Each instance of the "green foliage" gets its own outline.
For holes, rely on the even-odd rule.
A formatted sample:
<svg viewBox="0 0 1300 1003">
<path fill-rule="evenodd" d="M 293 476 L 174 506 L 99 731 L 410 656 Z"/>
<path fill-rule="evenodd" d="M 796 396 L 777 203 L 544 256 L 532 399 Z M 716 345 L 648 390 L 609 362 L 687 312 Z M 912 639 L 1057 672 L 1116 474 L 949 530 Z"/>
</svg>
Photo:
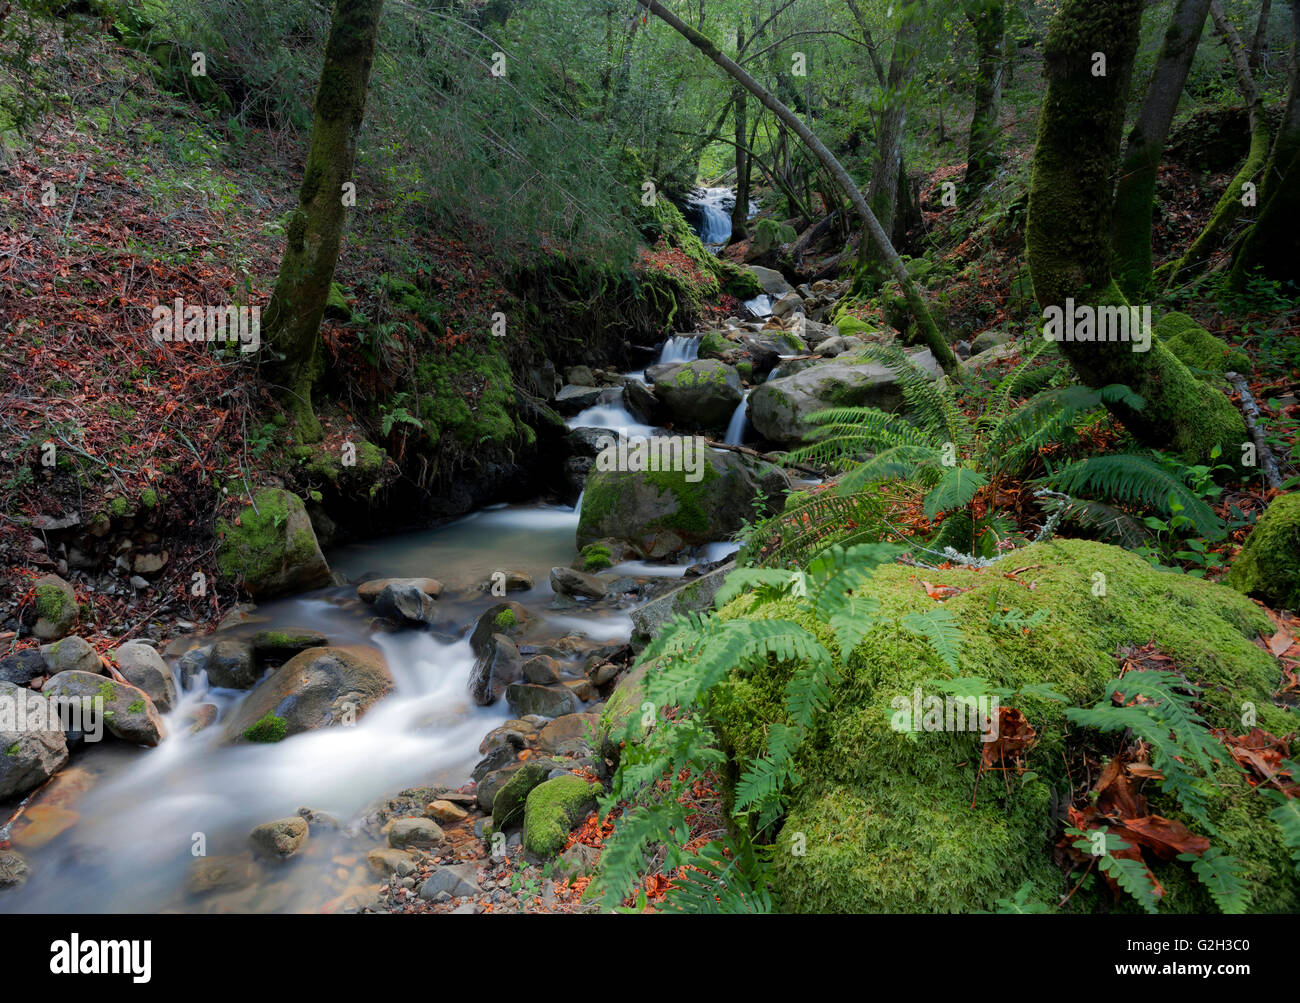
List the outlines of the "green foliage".
<svg viewBox="0 0 1300 1003">
<path fill-rule="evenodd" d="M 1110 877 L 1139 903 L 1145 911 L 1151 914 L 1158 912 L 1159 890 L 1146 866 L 1142 861 L 1114 855 L 1115 851 L 1127 850 L 1131 847 L 1117 836 L 1110 834 L 1105 826 L 1087 831 L 1071 828 L 1065 830 L 1067 835 L 1079 837 L 1073 844 L 1076 849 L 1094 855 L 1101 870 Z M 1104 853 L 1096 853 L 1095 837 L 1099 834 L 1104 837 Z"/>
<path fill-rule="evenodd" d="M 1192 871 L 1206 888 L 1222 912 L 1226 914 L 1240 914 L 1246 912 L 1250 902 L 1249 891 L 1241 877 L 1239 864 L 1219 847 L 1211 847 L 1200 856 L 1185 853 L 1178 856 L 1178 860 L 1190 863 Z"/>
</svg>

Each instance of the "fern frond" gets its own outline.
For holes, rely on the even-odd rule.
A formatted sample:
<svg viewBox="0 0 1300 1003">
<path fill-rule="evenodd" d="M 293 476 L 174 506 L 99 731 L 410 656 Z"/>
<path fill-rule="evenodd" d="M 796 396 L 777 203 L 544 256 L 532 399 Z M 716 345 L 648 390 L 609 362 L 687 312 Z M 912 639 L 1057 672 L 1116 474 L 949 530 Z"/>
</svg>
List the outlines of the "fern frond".
<svg viewBox="0 0 1300 1003">
<path fill-rule="evenodd" d="M 646 847 L 653 843 L 668 841 L 676 829 L 684 823 L 685 808 L 674 799 L 651 805 L 639 805 L 630 809 L 614 822 L 614 831 L 603 845 L 596 882 L 598 897 L 605 908 L 612 909 L 618 906 L 634 887 L 644 864 Z"/>
<path fill-rule="evenodd" d="M 1297 873 L 1300 873 L 1300 798 L 1290 798 L 1278 790 L 1260 788 L 1262 793 L 1276 804 L 1269 814 L 1269 818 L 1280 828 L 1284 844 L 1292 851 L 1292 859 L 1296 865 Z M 1300 771 L 1292 765 L 1292 775 L 1300 775 Z"/>
<path fill-rule="evenodd" d="M 927 612 L 910 614 L 903 619 L 902 623 L 905 628 L 926 638 L 947 665 L 954 671 L 959 671 L 959 654 L 963 636 L 962 631 L 952 611 L 940 606 Z"/>
<path fill-rule="evenodd" d="M 768 914 L 774 908 L 768 888 L 770 864 L 763 856 L 765 850 L 770 856 L 770 847 L 759 848 L 743 837 L 738 843 L 729 836 L 712 842 L 680 860 L 681 869 L 665 897 L 664 906 L 667 911 L 691 914 Z"/>
<path fill-rule="evenodd" d="M 977 471 L 961 466 L 946 468 L 938 483 L 925 497 L 923 506 L 927 519 L 934 520 L 939 513 L 963 508 L 971 502 L 979 491 L 989 483 L 987 477 Z"/>
<path fill-rule="evenodd" d="M 714 607 L 720 609 L 737 596 L 750 591 L 760 591 L 773 595 L 786 591 L 793 585 L 792 572 L 774 569 L 756 568 L 738 568 L 728 574 L 724 583 L 714 597 Z"/>
<path fill-rule="evenodd" d="M 928 446 L 898 446 L 881 452 L 852 469 L 841 479 L 838 490 L 842 494 L 854 494 L 873 482 L 898 478 L 904 479 L 913 478 L 933 480 L 933 476 L 924 477 L 924 467 L 937 468 L 940 464 L 941 455 L 938 450 Z"/>
<path fill-rule="evenodd" d="M 891 369 L 904 399 L 906 410 L 912 419 L 926 434 L 931 443 L 953 442 L 960 453 L 967 453 L 975 440 L 975 432 L 968 420 L 958 407 L 950 391 L 921 369 L 897 346 L 870 344 L 860 350 L 864 356 Z"/>
<path fill-rule="evenodd" d="M 1224 914 L 1242 914 L 1247 911 L 1251 898 L 1248 887 L 1242 877 L 1242 870 L 1238 862 L 1219 847 L 1211 847 L 1201 855 L 1185 853 L 1178 856 L 1179 860 L 1191 863 L 1192 871 L 1207 890 Z"/>
<path fill-rule="evenodd" d="M 1104 540 L 1131 550 L 1150 542 L 1151 536 L 1147 529 L 1137 518 L 1117 507 L 1101 502 L 1071 497 L 1059 498 L 1047 495 L 1039 498 L 1039 503 L 1049 515 L 1060 513 L 1062 518 L 1084 528 L 1095 530 Z"/>
</svg>

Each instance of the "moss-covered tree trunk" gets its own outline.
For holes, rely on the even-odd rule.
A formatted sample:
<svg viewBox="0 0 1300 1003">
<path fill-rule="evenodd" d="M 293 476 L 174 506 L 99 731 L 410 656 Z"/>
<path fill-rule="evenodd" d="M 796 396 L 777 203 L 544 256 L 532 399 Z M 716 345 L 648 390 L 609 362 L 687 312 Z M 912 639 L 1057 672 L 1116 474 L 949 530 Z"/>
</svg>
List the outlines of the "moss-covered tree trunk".
<svg viewBox="0 0 1300 1003">
<path fill-rule="evenodd" d="M 1297 88 L 1300 83 L 1300 0 L 1292 0 L 1293 40 L 1289 71 L 1290 75 L 1288 94 L 1281 124 L 1264 168 L 1257 196 L 1259 209 L 1253 226 L 1237 249 L 1231 275 L 1232 285 L 1241 290 L 1257 269 L 1266 277 L 1282 281 L 1300 281 L 1300 191 L 1300 103 L 1297 99 Z"/>
<path fill-rule="evenodd" d="M 1249 64 L 1248 55 L 1238 33 L 1227 17 L 1220 1 L 1211 0 L 1210 11 L 1216 30 L 1227 48 L 1232 61 L 1240 92 L 1246 105 L 1251 138 L 1247 157 L 1239 171 L 1224 191 L 1207 224 L 1180 259 L 1166 265 L 1157 273 L 1161 284 L 1171 285 L 1194 276 L 1222 244 L 1244 211 L 1243 196 L 1246 183 L 1256 181 L 1264 167 L 1269 149 L 1269 136 L 1264 120 L 1262 98 Z"/>
<path fill-rule="evenodd" d="M 1068 300 L 1087 305 L 1129 305 L 1110 274 L 1110 227 L 1113 189 L 1129 85 L 1143 6 L 1142 0 L 1065 0 L 1051 25 L 1045 44 L 1045 68 L 1048 84 L 1040 119 L 1030 190 L 1027 226 L 1027 254 L 1034 288 L 1040 307 L 1066 309 Z M 1124 383 L 1145 399 L 1145 407 L 1139 412 L 1116 403 L 1112 411 L 1139 440 L 1151 446 L 1171 448 L 1188 459 L 1205 460 L 1216 444 L 1235 457 L 1246 434 L 1242 417 L 1223 394 L 1195 378 L 1173 354 L 1153 338 L 1148 352 L 1135 352 L 1131 341 L 1060 341 L 1059 348 L 1084 383 L 1095 388 Z"/>
<path fill-rule="evenodd" d="M 304 442 L 319 439 L 321 430 L 312 410 L 311 395 L 319 370 L 319 328 L 334 275 L 345 222 L 344 185 L 351 181 L 384 0 L 335 0 L 315 102 L 312 134 L 297 210 L 291 215 L 280 271 L 265 318 L 264 339 L 275 356 L 264 365 L 267 378 L 278 385 L 298 425 Z"/>
<path fill-rule="evenodd" d="M 840 162 L 802 120 L 736 63 L 720 51 L 712 41 L 688 25 L 656 0 L 638 0 L 638 4 L 671 27 L 751 93 L 798 137 L 813 154 L 849 198 L 870 236 L 879 246 L 887 268 L 900 285 L 924 342 L 947 373 L 957 372 L 958 364 L 950 346 L 939 331 L 919 291 L 860 190 Z"/>
<path fill-rule="evenodd" d="M 1121 290 L 1129 297 L 1148 294 L 1152 281 L 1152 213 L 1157 173 L 1167 135 L 1187 79 L 1193 57 L 1199 44 L 1211 0 L 1178 0 L 1169 22 L 1143 104 L 1130 134 L 1120 166 L 1112 223 L 1115 278 Z"/>
<path fill-rule="evenodd" d="M 991 180 L 999 164 L 999 115 L 1005 54 L 1005 0 L 965 0 L 965 13 L 975 32 L 977 51 L 977 66 L 973 114 L 968 142 L 967 163 L 963 186 L 968 193 L 976 192 Z"/>
</svg>

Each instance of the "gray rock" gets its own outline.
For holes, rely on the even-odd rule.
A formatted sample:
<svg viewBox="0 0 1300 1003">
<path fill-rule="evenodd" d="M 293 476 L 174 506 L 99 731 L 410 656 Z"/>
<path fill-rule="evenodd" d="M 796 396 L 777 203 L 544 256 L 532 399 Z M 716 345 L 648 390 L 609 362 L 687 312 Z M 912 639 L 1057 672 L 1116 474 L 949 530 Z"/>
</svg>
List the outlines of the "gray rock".
<svg viewBox="0 0 1300 1003">
<path fill-rule="evenodd" d="M 977 355 L 992 348 L 1005 344 L 1011 340 L 1011 335 L 1008 331 L 990 329 L 981 333 L 971 342 L 970 351 L 972 356 Z"/>
<path fill-rule="evenodd" d="M 658 397 L 641 381 L 628 377 L 623 383 L 624 406 L 637 420 L 645 424 L 657 424 L 661 406 Z"/>
<path fill-rule="evenodd" d="M 367 603 L 374 603 L 382 592 L 388 587 L 409 585 L 415 587 L 431 598 L 435 599 L 439 598 L 443 590 L 443 586 L 441 582 L 435 579 L 426 577 L 414 577 L 410 578 L 384 578 L 374 579 L 361 583 L 357 588 L 358 598 Z"/>
<path fill-rule="evenodd" d="M 25 649 L 0 659 L 0 682 L 6 682 L 25 687 L 35 677 L 47 675 L 49 668 L 41 652 L 33 649 Z"/>
<path fill-rule="evenodd" d="M 250 833 L 249 840 L 255 854 L 260 857 L 274 859 L 285 859 L 296 854 L 308 838 L 309 828 L 306 820 L 298 816 L 291 816 L 257 826 Z"/>
<path fill-rule="evenodd" d="M 758 279 L 765 293 L 774 298 L 778 298 L 788 293 L 793 292 L 793 288 L 780 272 L 772 269 L 756 265 L 748 265 L 749 269 Z"/>
<path fill-rule="evenodd" d="M 538 685 L 554 685 L 560 683 L 560 678 L 556 662 L 549 656 L 539 654 L 527 660 L 522 667 L 522 674 L 525 681 Z"/>
<path fill-rule="evenodd" d="M 480 706 L 487 706 L 501 698 L 508 686 L 522 678 L 523 659 L 514 643 L 508 635 L 501 633 L 494 633 L 476 656 L 476 663 L 472 672 L 471 695 Z"/>
<path fill-rule="evenodd" d="M 733 561 L 687 582 L 672 591 L 649 602 L 632 611 L 631 616 L 635 636 L 650 638 L 657 636 L 662 625 L 676 615 L 706 610 L 712 606 L 714 597 L 725 581 L 727 575 L 736 568 Z"/>
<path fill-rule="evenodd" d="M 668 363 L 656 363 L 646 367 L 645 371 L 645 375 L 648 382 L 657 386 L 660 381 L 666 378 L 673 372 L 685 364 L 680 362 L 672 362 Z"/>
<path fill-rule="evenodd" d="M 67 762 L 69 756 L 65 736 L 53 708 L 42 695 L 7 682 L 0 682 L 0 800 L 26 793 L 43 783 Z"/>
<path fill-rule="evenodd" d="M 566 687 L 548 687 L 525 683 L 512 683 L 506 688 L 505 696 L 512 712 L 518 714 L 536 714 L 546 717 L 556 717 L 577 712 L 581 709 L 580 702 L 575 694 Z"/>
<path fill-rule="evenodd" d="M 309 648 L 327 646 L 330 640 L 323 634 L 317 631 L 300 628 L 286 628 L 288 629 L 261 630 L 254 634 L 250 642 L 255 655 L 277 658 L 287 658 Z"/>
<path fill-rule="evenodd" d="M 607 590 L 604 582 L 596 576 L 577 571 L 567 567 L 552 567 L 550 574 L 550 585 L 555 592 L 560 594 L 597 600 L 605 597 Z"/>
<path fill-rule="evenodd" d="M 236 639 L 226 639 L 217 642 L 212 649 L 206 666 L 209 686 L 238 689 L 251 689 L 257 681 L 258 675 L 251 645 L 248 641 Z"/>
<path fill-rule="evenodd" d="M 376 598 L 374 604 L 375 612 L 380 616 L 401 622 L 431 624 L 436 617 L 436 604 L 434 600 L 413 584 L 389 584 Z"/>
<path fill-rule="evenodd" d="M 42 695 L 49 697 L 68 697 L 78 700 L 101 698 L 104 724 L 111 734 L 125 741 L 153 747 L 167 734 L 162 719 L 149 696 L 141 689 L 100 675 L 81 671 L 65 671 L 48 680 L 42 690 Z"/>
<path fill-rule="evenodd" d="M 213 645 L 208 644 L 193 648 L 180 654 L 177 660 L 176 667 L 180 676 L 182 688 L 189 689 L 193 687 L 199 674 L 207 671 Z"/>
<path fill-rule="evenodd" d="M 0 889 L 19 886 L 26 882 L 29 872 L 28 865 L 21 854 L 13 850 L 0 850 Z"/>
<path fill-rule="evenodd" d="M 120 671 L 127 681 L 145 692 L 153 701 L 161 713 L 168 713 L 176 703 L 176 686 L 169 666 L 154 648 L 138 642 L 130 642 L 115 650 L 114 658 Z"/>
<path fill-rule="evenodd" d="M 711 358 L 683 364 L 656 382 L 656 393 L 663 403 L 665 411 L 678 427 L 685 428 L 725 429 L 733 413 L 743 396 L 739 376 L 733 367 Z"/>
<path fill-rule="evenodd" d="M 76 671 L 102 675 L 104 669 L 100 657 L 91 645 L 81 637 L 74 636 L 41 646 L 40 653 L 44 659 L 49 675 L 67 671 Z"/>
<path fill-rule="evenodd" d="M 32 629 L 35 636 L 42 641 L 55 641 L 68 635 L 77 622 L 79 611 L 74 590 L 70 584 L 57 575 L 48 574 L 38 578 L 33 584 L 36 594 L 35 609 L 37 616 Z"/>
<path fill-rule="evenodd" d="M 398 849 L 413 848 L 430 849 L 441 845 L 445 840 L 445 835 L 442 829 L 430 819 L 419 817 L 410 817 L 394 819 L 388 832 L 389 847 Z"/>
<path fill-rule="evenodd" d="M 805 309 L 803 299 L 795 292 L 791 291 L 779 297 L 773 304 L 771 310 L 771 316 L 779 320 L 797 313 L 803 313 Z"/>
<path fill-rule="evenodd" d="M 458 864 L 456 865 L 443 865 L 434 870 L 421 886 L 418 894 L 420 898 L 428 900 L 444 893 L 451 897 L 460 897 L 477 895 L 483 892 L 476 879 L 476 868 L 470 864 Z"/>
<path fill-rule="evenodd" d="M 556 411 L 566 416 L 574 415 L 601 402 L 602 395 L 607 394 L 608 388 L 572 385 L 563 386 L 554 401 Z"/>
</svg>

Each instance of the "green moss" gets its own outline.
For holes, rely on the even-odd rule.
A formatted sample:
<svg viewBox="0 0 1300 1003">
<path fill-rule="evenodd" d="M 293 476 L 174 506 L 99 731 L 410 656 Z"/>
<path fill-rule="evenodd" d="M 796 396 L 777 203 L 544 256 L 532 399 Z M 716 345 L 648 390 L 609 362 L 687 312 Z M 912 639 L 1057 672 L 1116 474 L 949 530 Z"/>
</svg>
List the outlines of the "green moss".
<svg viewBox="0 0 1300 1003">
<path fill-rule="evenodd" d="M 262 743 L 273 743 L 278 742 L 285 738 L 287 730 L 286 721 L 272 713 L 268 713 L 243 732 L 243 738 L 248 741 Z"/>
<path fill-rule="evenodd" d="M 738 361 L 733 365 L 739 376 L 747 382 L 752 381 L 753 371 L 753 365 L 751 361 L 744 359 Z"/>
<path fill-rule="evenodd" d="M 145 702 L 141 699 L 137 699 L 127 706 L 127 711 L 131 713 L 142 713 L 145 709 Z"/>
<path fill-rule="evenodd" d="M 550 760 L 532 759 L 524 762 L 497 792 L 493 801 L 492 824 L 498 831 L 521 824 L 525 801 L 531 791 L 546 780 L 547 775 L 555 764 Z"/>
<path fill-rule="evenodd" d="M 527 851 L 543 858 L 552 856 L 562 850 L 572 829 L 596 807 L 596 796 L 602 785 L 589 782 L 578 776 L 570 774 L 548 780 L 535 787 L 526 797 L 523 830 L 523 845 Z"/>
<path fill-rule="evenodd" d="M 77 609 L 75 600 L 68 596 L 64 590 L 55 584 L 40 585 L 36 590 L 35 603 L 36 612 L 39 617 L 55 623 L 60 623 L 70 612 L 75 616 Z"/>
<path fill-rule="evenodd" d="M 1252 603 L 1219 586 L 1158 571 L 1121 549 L 1085 541 L 1060 541 L 1028 547 L 1015 559 L 1032 591 L 993 572 L 964 569 L 931 572 L 898 565 L 879 569 L 863 592 L 877 599 L 889 619 L 935 608 L 919 580 L 970 589 L 944 602 L 963 628 L 959 673 L 951 672 L 927 642 L 894 623 L 873 629 L 854 652 L 796 759 L 801 778 L 778 841 L 784 849 L 797 832 L 806 839 L 806 855 L 776 853 L 776 886 L 783 907 L 796 912 L 984 911 L 1029 880 L 1042 900 L 1066 891 L 1063 873 L 1052 863 L 1053 797 L 1077 790 L 1079 778 L 1066 774 L 1068 726 L 1060 703 L 1024 697 L 1017 704 L 1040 736 L 1025 763 L 1037 780 L 985 776 L 971 808 L 980 753 L 979 737 L 970 733 L 900 732 L 891 729 L 892 700 L 954 675 L 982 677 L 1001 687 L 1049 682 L 1075 706 L 1103 700 L 1105 683 L 1117 674 L 1116 650 L 1153 639 L 1203 691 L 1203 712 L 1211 726 L 1239 728 L 1242 703 L 1256 705 L 1260 727 L 1282 734 L 1291 729 L 1286 714 L 1270 702 L 1278 673 L 1276 662 L 1253 642 L 1271 624 Z M 1300 883 L 1276 828 L 1266 819 L 1269 803 L 1225 773 L 1226 787 L 1211 798 L 1210 816 L 1220 833 L 1213 840 L 1245 865 L 1256 911 L 1293 912 L 1300 903 Z M 716 690 L 710 709 L 732 763 L 761 752 L 769 724 L 784 721 L 784 687 L 794 666 L 782 663 L 731 678 Z M 1213 909 L 1182 863 L 1156 864 L 1156 876 L 1170 891 L 1162 908 L 1179 912 Z M 1026 635 L 991 626 L 991 613 L 1005 606 L 1048 613 L 1047 620 Z M 793 619 L 816 631 L 833 651 L 835 638 L 794 599 L 759 607 L 755 616 Z M 1148 784 L 1152 812 L 1188 821 L 1175 801 Z M 1085 911 L 1109 908 L 1109 894 L 1077 892 L 1070 907 Z M 720 615 L 733 617 L 755 608 L 752 594 L 736 599 Z M 1105 576 L 1105 596 L 1092 594 L 1098 573 Z"/>
<path fill-rule="evenodd" d="M 111 703 L 117 698 L 116 687 L 112 681 L 106 681 L 97 688 L 96 697 L 100 698 L 106 703 Z"/>
<path fill-rule="evenodd" d="M 127 502 L 124 498 L 120 497 L 113 497 L 109 502 L 109 510 L 115 516 L 120 518 L 128 515 L 130 510 Z"/>
<path fill-rule="evenodd" d="M 1162 317 L 1154 329 L 1155 333 L 1169 350 L 1189 368 L 1221 376 L 1226 372 L 1233 371 L 1248 375 L 1251 368 L 1250 358 L 1243 351 L 1233 348 L 1208 332 L 1187 315 L 1177 312 L 1172 312 Z"/>
<path fill-rule="evenodd" d="M 844 337 L 868 335 L 876 333 L 876 329 L 865 321 L 848 314 L 841 314 L 834 322 L 840 335 Z"/>
<path fill-rule="evenodd" d="M 284 568 L 306 564 L 311 561 L 318 548 L 300 499 L 290 492 L 276 488 L 267 488 L 258 492 L 254 499 L 254 506 L 241 510 L 239 526 L 223 519 L 218 521 L 217 528 L 221 540 L 217 554 L 217 566 L 224 577 L 256 585 L 271 580 Z M 303 523 L 293 535 L 286 539 L 284 527 L 293 509 L 303 513 Z"/>
<path fill-rule="evenodd" d="M 435 441 L 445 435 L 463 447 L 506 446 L 520 437 L 515 418 L 515 393 L 510 367 L 494 340 L 486 347 L 457 346 L 449 351 L 429 353 L 417 365 L 417 381 L 420 393 L 419 416 L 431 440 Z"/>
<path fill-rule="evenodd" d="M 5 755 L 12 757 L 17 756 L 20 750 L 20 743 L 15 742 L 5 750 Z"/>
<path fill-rule="evenodd" d="M 513 609 L 507 607 L 499 612 L 494 619 L 494 624 L 502 631 L 508 630 L 516 625 L 517 619 Z"/>
<path fill-rule="evenodd" d="M 1276 497 L 1255 526 L 1230 568 L 1225 584 L 1245 594 L 1256 596 L 1275 607 L 1300 612 L 1300 492 Z"/>
<path fill-rule="evenodd" d="M 702 336 L 698 353 L 700 358 L 720 358 L 735 346 L 724 337 L 719 331 L 709 331 Z"/>
<path fill-rule="evenodd" d="M 146 488 L 141 491 L 139 498 L 141 506 L 146 509 L 152 509 L 156 507 L 158 502 L 158 498 L 154 489 L 150 488 Z"/>
<path fill-rule="evenodd" d="M 601 570 L 612 566 L 612 555 L 608 547 L 600 544 L 589 544 L 581 550 L 580 555 L 584 570 L 589 572 Z"/>
</svg>

